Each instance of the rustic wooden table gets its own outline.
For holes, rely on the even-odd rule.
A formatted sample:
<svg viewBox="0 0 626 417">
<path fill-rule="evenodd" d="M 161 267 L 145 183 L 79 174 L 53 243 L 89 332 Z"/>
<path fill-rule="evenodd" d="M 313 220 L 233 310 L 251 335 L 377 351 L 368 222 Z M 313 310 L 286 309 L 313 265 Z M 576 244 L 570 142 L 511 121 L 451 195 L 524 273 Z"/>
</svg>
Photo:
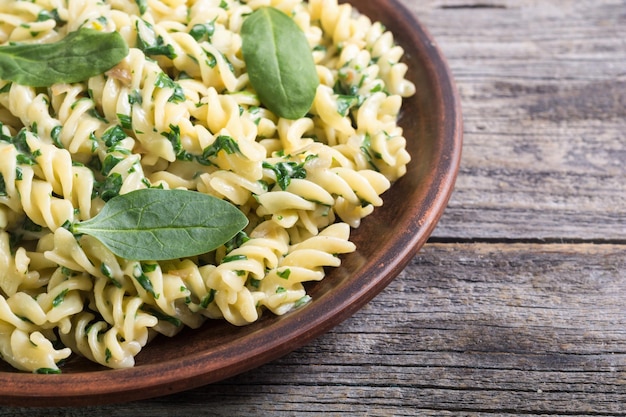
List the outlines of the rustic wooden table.
<svg viewBox="0 0 626 417">
<path fill-rule="evenodd" d="M 352 318 L 321 338 L 281 359 L 231 379 L 183 393 L 129 404 L 70 409 L 0 408 L 0 416 L 191 416 L 302 415 L 539 416 L 625 416 L 626 408 L 626 0 L 402 0 L 428 29 L 447 57 L 460 89 L 465 121 L 465 148 L 456 190 L 432 239 L 388 288 Z"/>
</svg>

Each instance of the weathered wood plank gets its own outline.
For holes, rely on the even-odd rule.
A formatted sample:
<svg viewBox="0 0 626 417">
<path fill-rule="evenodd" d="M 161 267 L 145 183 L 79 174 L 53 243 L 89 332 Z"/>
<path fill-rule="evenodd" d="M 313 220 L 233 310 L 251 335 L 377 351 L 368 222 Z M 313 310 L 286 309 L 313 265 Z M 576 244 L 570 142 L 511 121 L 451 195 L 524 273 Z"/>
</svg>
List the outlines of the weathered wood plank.
<svg viewBox="0 0 626 417">
<path fill-rule="evenodd" d="M 538 2 L 532 1 L 488 1 L 451 0 L 447 1 L 405 1 L 428 28 L 447 57 L 458 84 L 462 101 L 465 124 L 465 144 L 462 165 L 456 189 L 448 209 L 435 233 L 438 237 L 613 240 L 622 242 L 626 239 L 626 144 L 623 133 L 626 128 L 626 4 L 623 0 Z"/>
<path fill-rule="evenodd" d="M 475 244 L 429 244 L 391 285 L 355 316 L 315 342 L 279 360 L 221 383 L 166 397 L 119 406 L 108 406 L 45 414 L 46 410 L 38 410 L 44 415 L 130 415 L 138 416 L 237 415 L 329 415 L 471 415 L 618 415 L 626 413 L 626 310 L 623 301 L 626 296 L 626 245 L 597 245 Z M 0 415 L 33 416 L 33 410 L 0 408 Z"/>
</svg>

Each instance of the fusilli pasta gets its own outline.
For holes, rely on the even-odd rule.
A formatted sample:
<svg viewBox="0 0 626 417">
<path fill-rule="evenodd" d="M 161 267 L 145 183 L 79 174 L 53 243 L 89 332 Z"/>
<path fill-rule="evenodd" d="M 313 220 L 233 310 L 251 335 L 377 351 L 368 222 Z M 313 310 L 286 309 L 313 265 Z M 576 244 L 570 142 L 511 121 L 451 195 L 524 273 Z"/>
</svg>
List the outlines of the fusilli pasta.
<svg viewBox="0 0 626 417">
<path fill-rule="evenodd" d="M 340 267 L 341 255 L 355 251 L 349 231 L 383 202 L 381 196 L 405 171 L 410 159 L 401 128 L 396 124 L 403 98 L 414 94 L 415 86 L 406 78 L 407 66 L 400 61 L 404 52 L 384 27 L 337 0 L 151 0 L 134 2 L 117 0 L 0 0 L 0 44 L 56 42 L 82 27 L 121 34 L 130 49 L 126 58 L 112 69 L 82 82 L 36 88 L 0 79 L 0 354 L 12 367 L 29 372 L 60 372 L 60 363 L 75 353 L 109 368 L 133 367 L 137 353 L 157 334 L 173 336 L 185 326 L 197 329 L 206 319 L 224 319 L 237 326 L 255 322 L 266 309 L 280 316 L 308 302 L 305 283 L 324 279 L 326 267 Z M 118 258 L 92 236 L 74 236 L 64 225 L 93 218 L 113 196 L 148 187 L 193 190 L 227 200 L 237 206 L 250 219 L 247 229 L 213 252 L 184 259 L 139 262 Z M 241 26 L 250 12 L 270 5 L 288 14 L 302 30 L 310 46 L 320 81 L 310 113 L 297 121 L 278 117 L 262 105 L 250 83 L 242 53 Z"/>
</svg>

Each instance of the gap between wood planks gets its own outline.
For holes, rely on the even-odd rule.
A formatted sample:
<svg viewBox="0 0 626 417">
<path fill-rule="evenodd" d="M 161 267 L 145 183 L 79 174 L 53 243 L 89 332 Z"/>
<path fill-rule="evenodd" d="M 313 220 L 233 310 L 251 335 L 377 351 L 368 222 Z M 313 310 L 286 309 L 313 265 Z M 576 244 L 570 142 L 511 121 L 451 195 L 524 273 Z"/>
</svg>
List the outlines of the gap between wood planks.
<svg viewBox="0 0 626 417">
<path fill-rule="evenodd" d="M 497 244 L 544 244 L 548 245 L 557 244 L 584 244 L 607 245 L 626 245 L 626 239 L 585 239 L 579 238 L 575 239 L 571 238 L 562 238 L 558 237 L 550 238 L 503 238 L 499 237 L 491 238 L 486 237 L 478 238 L 435 237 L 428 238 L 428 243 L 438 243 L 442 244 L 457 243 L 474 243 Z"/>
<path fill-rule="evenodd" d="M 442 5 L 437 8 L 445 10 L 452 9 L 507 9 L 506 5 L 495 4 L 481 3 L 476 4 L 468 4 L 446 5 Z"/>
</svg>

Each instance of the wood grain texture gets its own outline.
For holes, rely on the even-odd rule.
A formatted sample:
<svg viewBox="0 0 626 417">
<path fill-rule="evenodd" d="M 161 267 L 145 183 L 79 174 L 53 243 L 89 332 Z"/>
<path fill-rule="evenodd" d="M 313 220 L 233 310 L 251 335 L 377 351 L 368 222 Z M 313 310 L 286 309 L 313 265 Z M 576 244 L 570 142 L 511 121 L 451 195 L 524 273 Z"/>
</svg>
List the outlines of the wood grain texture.
<svg viewBox="0 0 626 417">
<path fill-rule="evenodd" d="M 222 382 L 176 395 L 128 404 L 76 409 L 0 408 L 0 416 L 266 416 L 360 415 L 377 416 L 626 416 L 626 48 L 626 0 L 402 0 L 428 28 L 447 57 L 462 96 L 465 124 L 464 156 L 455 194 L 431 241 L 388 288 L 352 318 L 309 345 L 263 367 Z"/>
<path fill-rule="evenodd" d="M 577 239 L 626 242 L 626 141 L 623 133 L 626 128 L 626 1 L 498 1 L 478 2 L 457 0 L 453 1 L 409 1 L 405 2 L 428 27 L 447 57 L 458 84 L 464 112 L 466 145 L 456 191 L 435 235 L 445 237 L 547 239 Z"/>
</svg>

